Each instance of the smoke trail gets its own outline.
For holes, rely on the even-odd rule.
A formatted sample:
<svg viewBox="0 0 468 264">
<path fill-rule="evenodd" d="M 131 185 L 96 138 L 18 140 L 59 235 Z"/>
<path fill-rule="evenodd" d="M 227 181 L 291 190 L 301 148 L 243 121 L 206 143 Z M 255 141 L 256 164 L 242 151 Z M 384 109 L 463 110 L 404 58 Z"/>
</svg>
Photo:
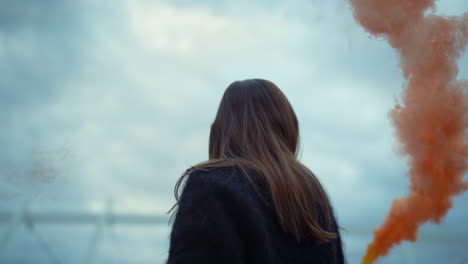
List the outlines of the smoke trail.
<svg viewBox="0 0 468 264">
<path fill-rule="evenodd" d="M 418 227 L 428 221 L 439 223 L 452 205 L 452 197 L 468 189 L 468 184 L 462 180 L 468 169 L 468 149 L 466 129 L 468 128 L 468 80 L 456 81 L 458 70 L 456 62 L 468 43 L 468 13 L 458 17 L 445 17 L 423 14 L 430 8 L 435 11 L 435 0 L 349 0 L 354 13 L 354 17 L 365 30 L 375 36 L 383 37 L 399 52 L 401 69 L 406 80 L 401 100 L 389 113 L 396 130 L 395 134 L 400 143 L 399 147 L 400 154 L 409 156 L 409 164 L 410 187 L 407 196 L 394 200 L 390 211 L 382 226 L 374 230 L 374 241 L 369 245 L 362 263 L 372 263 L 379 257 L 387 254 L 391 247 L 404 240 L 415 241 Z"/>
</svg>

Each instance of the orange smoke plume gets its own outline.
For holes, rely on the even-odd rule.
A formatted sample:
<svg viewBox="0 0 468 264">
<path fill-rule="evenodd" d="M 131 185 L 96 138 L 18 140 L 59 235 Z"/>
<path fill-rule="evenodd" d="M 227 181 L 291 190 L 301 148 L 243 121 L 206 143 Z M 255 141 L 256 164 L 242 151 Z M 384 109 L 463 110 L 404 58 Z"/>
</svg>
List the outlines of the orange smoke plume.
<svg viewBox="0 0 468 264">
<path fill-rule="evenodd" d="M 415 241 L 418 227 L 427 222 L 439 223 L 452 205 L 452 197 L 468 189 L 468 183 L 462 180 L 468 169 L 468 148 L 466 130 L 468 126 L 468 98 L 467 94 L 468 80 L 457 81 L 458 68 L 456 63 L 468 42 L 468 13 L 458 17 L 443 17 L 424 13 L 430 9 L 435 10 L 435 0 L 349 0 L 356 20 L 367 31 L 375 36 L 385 38 L 393 48 L 397 50 L 400 56 L 400 65 L 406 81 L 401 100 L 389 113 L 396 130 L 395 134 L 399 142 L 399 153 L 408 156 L 410 187 L 407 196 L 394 200 L 389 213 L 382 226 L 374 230 L 374 240 L 368 247 L 362 263 L 370 264 L 380 257 L 387 254 L 390 248 L 404 240 Z"/>
</svg>

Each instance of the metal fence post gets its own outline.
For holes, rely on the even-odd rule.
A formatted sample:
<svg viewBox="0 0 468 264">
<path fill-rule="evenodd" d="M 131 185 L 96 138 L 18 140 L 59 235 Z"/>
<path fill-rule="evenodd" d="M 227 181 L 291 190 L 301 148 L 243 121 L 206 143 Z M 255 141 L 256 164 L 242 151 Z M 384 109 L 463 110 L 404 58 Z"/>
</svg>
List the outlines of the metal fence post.
<svg viewBox="0 0 468 264">
<path fill-rule="evenodd" d="M 92 264 L 94 260 L 97 250 L 98 245 L 100 241 L 105 228 L 105 225 L 109 222 L 109 218 L 111 214 L 112 206 L 112 202 L 109 198 L 106 202 L 106 203 L 104 211 L 96 220 L 97 227 L 95 232 L 91 239 L 87 249 L 85 255 L 83 263 L 86 264 Z"/>
<path fill-rule="evenodd" d="M 9 242 L 14 236 L 18 228 L 22 222 L 24 217 L 25 213 L 29 206 L 31 201 L 30 199 L 26 199 L 21 205 L 10 217 L 8 225 L 6 228 L 5 232 L 0 237 L 0 256 L 2 256 Z"/>
</svg>

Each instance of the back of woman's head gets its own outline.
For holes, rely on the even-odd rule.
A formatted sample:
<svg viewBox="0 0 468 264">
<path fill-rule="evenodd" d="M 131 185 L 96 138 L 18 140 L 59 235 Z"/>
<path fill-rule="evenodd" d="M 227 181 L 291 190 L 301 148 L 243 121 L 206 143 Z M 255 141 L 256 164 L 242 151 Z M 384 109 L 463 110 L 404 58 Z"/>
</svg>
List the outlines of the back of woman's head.
<svg viewBox="0 0 468 264">
<path fill-rule="evenodd" d="M 187 169 L 177 183 L 174 192 L 178 202 L 178 189 L 184 177 L 188 172 L 198 169 L 217 167 L 236 166 L 240 168 L 266 204 L 274 208 L 280 224 L 284 231 L 292 233 L 298 242 L 306 236 L 311 236 L 313 240 L 319 243 L 328 241 L 336 235 L 331 232 L 332 214 L 327 197 L 318 180 L 312 172 L 297 159 L 299 147 L 299 130 L 298 121 L 294 111 L 283 92 L 272 82 L 262 79 L 248 79 L 231 83 L 224 93 L 211 129 L 209 140 L 209 160 L 202 162 Z M 274 205 L 269 204 L 262 196 L 251 177 L 247 172 L 246 168 L 252 169 L 258 173 L 267 187 Z"/>
<path fill-rule="evenodd" d="M 249 159 L 278 158 L 277 155 L 296 155 L 297 147 L 299 138 L 297 118 L 288 100 L 276 85 L 269 81 L 260 79 L 250 79 L 234 82 L 227 88 L 223 96 L 215 119 L 211 127 L 209 147 L 209 159 L 230 158 L 242 158 Z"/>
</svg>

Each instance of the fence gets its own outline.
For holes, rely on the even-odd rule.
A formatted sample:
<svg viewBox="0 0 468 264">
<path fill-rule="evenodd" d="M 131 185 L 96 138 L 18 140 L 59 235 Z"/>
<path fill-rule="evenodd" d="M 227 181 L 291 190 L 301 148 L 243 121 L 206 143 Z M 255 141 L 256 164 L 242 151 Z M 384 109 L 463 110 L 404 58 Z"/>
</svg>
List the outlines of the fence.
<svg viewBox="0 0 468 264">
<path fill-rule="evenodd" d="M 95 229 L 87 245 L 85 253 L 80 263 L 87 264 L 91 264 L 94 262 L 97 249 L 107 225 L 133 224 L 142 225 L 154 225 L 167 224 L 169 218 L 165 215 L 155 214 L 125 214 L 112 212 L 112 202 L 108 201 L 104 209 L 101 213 L 82 212 L 71 213 L 47 212 L 38 212 L 32 213 L 28 210 L 29 202 L 26 202 L 14 212 L 0 212 L 0 225 L 7 225 L 4 234 L 0 233 L 0 259 L 5 252 L 8 245 L 21 225 L 25 225 L 30 234 L 38 241 L 51 263 L 61 263 L 40 233 L 35 229 L 35 224 L 46 223 L 81 223 L 86 223 L 91 225 L 95 225 Z M 459 243 L 464 245 L 468 245 L 468 236 L 454 234 L 421 232 L 418 236 L 418 240 L 433 240 L 439 242 Z M 370 230 L 356 227 L 354 228 L 346 228 L 347 235 L 360 235 L 367 236 L 371 235 Z M 404 257 L 405 264 L 413 264 L 412 251 L 410 247 L 404 245 Z"/>
</svg>

